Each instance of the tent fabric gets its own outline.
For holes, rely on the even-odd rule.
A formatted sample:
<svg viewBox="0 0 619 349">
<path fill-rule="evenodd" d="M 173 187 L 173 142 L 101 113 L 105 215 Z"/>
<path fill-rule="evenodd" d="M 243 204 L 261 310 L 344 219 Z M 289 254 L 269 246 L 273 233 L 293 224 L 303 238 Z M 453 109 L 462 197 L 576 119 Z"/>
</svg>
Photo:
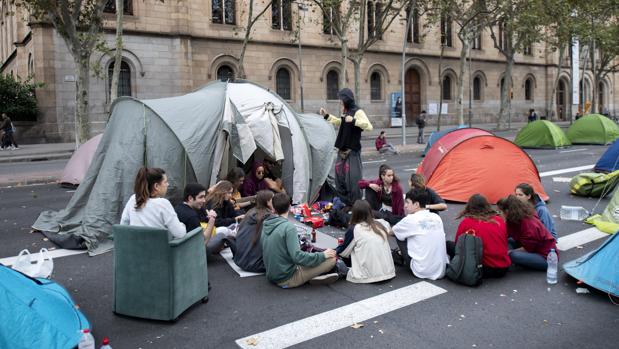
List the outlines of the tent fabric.
<svg viewBox="0 0 619 349">
<path fill-rule="evenodd" d="M 0 265 L 0 348 L 62 348 L 71 349 L 77 347 L 83 329 L 90 328 L 90 324 L 83 314 L 76 307 L 68 292 L 61 286 L 53 281 L 45 279 L 33 279 L 5 266 Z"/>
<path fill-rule="evenodd" d="M 102 134 L 99 134 L 80 146 L 71 157 L 64 169 L 60 181 L 60 185 L 65 185 L 76 186 L 80 184 L 83 179 L 94 156 L 96 150 L 102 138 Z"/>
<path fill-rule="evenodd" d="M 599 248 L 579 258 L 563 264 L 563 270 L 576 279 L 582 281 L 588 285 L 619 298 L 619 234 L 614 234 L 607 239 Z"/>
<path fill-rule="evenodd" d="M 572 144 L 571 143 L 562 130 L 562 129 L 555 124 L 547 120 L 537 120 L 526 125 L 519 131 L 515 139 L 514 143 L 522 148 L 549 148 L 554 149 L 569 146 Z"/>
<path fill-rule="evenodd" d="M 602 155 L 597 162 L 594 167 L 594 172 L 613 172 L 619 169 L 619 140 L 615 140 Z"/>
<path fill-rule="evenodd" d="M 615 122 L 604 116 L 599 114 L 590 114 L 582 117 L 573 123 L 567 131 L 567 138 L 574 144 L 597 144 L 604 145 L 609 144 L 619 137 L 619 127 Z"/>
<path fill-rule="evenodd" d="M 77 239 L 83 239 L 91 255 L 105 252 L 114 247 L 110 239 L 112 225 L 118 223 L 124 205 L 132 194 L 135 175 L 141 166 L 160 167 L 165 170 L 169 181 L 168 196 L 171 200 L 180 199 L 185 185 L 191 182 L 199 182 L 207 185 L 215 182 L 222 166 L 233 166 L 234 158 L 246 164 L 259 147 L 266 154 L 277 156 L 276 146 L 279 141 L 284 154 L 282 179 L 294 202 L 303 202 L 317 194 L 332 165 L 335 155 L 334 147 L 335 131 L 332 126 L 317 115 L 305 117 L 298 114 L 276 95 L 260 86 L 244 81 L 229 83 L 217 81 L 186 95 L 174 97 L 141 101 L 128 97 L 119 98 L 114 102 L 110 119 L 84 179 L 64 210 L 42 212 L 33 225 L 34 229 L 61 235 L 69 234 Z M 273 132 L 272 117 L 277 120 L 279 136 Z M 266 125 L 270 136 L 261 133 L 267 132 L 256 123 Z"/>
<path fill-rule="evenodd" d="M 427 180 L 442 158 L 442 154 L 445 154 L 455 146 L 465 140 L 476 136 L 485 135 L 492 135 L 491 133 L 485 130 L 476 128 L 462 128 L 458 129 L 452 130 L 436 141 L 419 167 L 422 173 Z"/>
<path fill-rule="evenodd" d="M 434 131 L 431 133 L 424 150 L 422 153 L 422 157 L 425 157 L 428 152 L 436 141 L 449 132 L 463 128 L 467 128 L 469 126 L 465 125 L 460 125 L 455 128 L 452 128 L 446 129 L 442 131 Z"/>
<path fill-rule="evenodd" d="M 609 234 L 613 234 L 619 230 L 619 190 L 616 189 L 611 199 L 602 214 L 597 214 L 592 216 L 585 219 L 585 223 L 591 224 L 596 226 L 600 230 Z"/>
<path fill-rule="evenodd" d="M 545 202 L 549 198 L 541 183 L 538 171 L 534 163 L 528 155 L 513 143 L 505 139 L 491 135 L 479 135 L 462 141 L 442 151 L 432 151 L 418 168 L 417 173 L 423 174 L 427 182 L 427 186 L 433 189 L 444 199 L 459 202 L 467 202 L 470 196 L 477 193 L 484 195 L 491 203 L 495 203 L 500 199 L 512 193 L 517 184 L 524 182 L 531 184 L 535 190 Z M 428 164 L 436 163 L 435 168 Z"/>
</svg>

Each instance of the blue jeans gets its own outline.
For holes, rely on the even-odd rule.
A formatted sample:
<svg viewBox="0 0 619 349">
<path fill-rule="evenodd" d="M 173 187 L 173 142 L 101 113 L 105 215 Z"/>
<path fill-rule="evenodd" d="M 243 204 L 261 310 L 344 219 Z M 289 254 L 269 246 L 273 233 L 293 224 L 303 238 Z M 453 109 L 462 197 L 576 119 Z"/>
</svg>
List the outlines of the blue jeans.
<svg viewBox="0 0 619 349">
<path fill-rule="evenodd" d="M 510 237 L 508 240 L 508 246 L 510 250 L 508 253 L 513 264 L 519 265 L 526 268 L 537 270 L 546 271 L 547 269 L 547 262 L 545 258 L 541 255 L 536 253 L 527 252 L 526 250 L 515 250 L 521 245 Z"/>
</svg>

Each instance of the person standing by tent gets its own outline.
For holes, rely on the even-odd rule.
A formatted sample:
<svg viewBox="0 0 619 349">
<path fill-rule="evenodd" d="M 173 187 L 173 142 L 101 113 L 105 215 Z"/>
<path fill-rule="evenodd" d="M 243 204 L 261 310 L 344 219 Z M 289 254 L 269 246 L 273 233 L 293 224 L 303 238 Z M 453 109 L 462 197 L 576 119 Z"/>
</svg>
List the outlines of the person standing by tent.
<svg viewBox="0 0 619 349">
<path fill-rule="evenodd" d="M 531 269 L 545 271 L 548 266 L 546 259 L 551 249 L 557 250 L 555 239 L 536 216 L 533 207 L 529 204 L 522 201 L 512 194 L 506 198 L 498 201 L 497 205 L 504 215 L 507 225 L 507 231 L 510 238 L 508 242 L 510 250 L 509 255 L 513 263 Z"/>
<path fill-rule="evenodd" d="M 361 150 L 361 133 L 364 131 L 372 131 L 373 127 L 364 111 L 357 106 L 355 102 L 353 93 L 349 88 L 344 88 L 339 92 L 340 104 L 342 112 L 342 117 L 337 117 L 328 113 L 324 108 L 320 108 L 320 114 L 324 119 L 337 126 L 340 126 L 335 142 L 335 146 L 338 150 L 338 156 L 335 167 L 336 178 L 336 189 L 341 199 L 348 205 L 352 205 L 356 200 L 361 199 L 361 193 L 357 183 L 363 177 L 362 173 Z"/>
<path fill-rule="evenodd" d="M 375 215 L 382 217 L 391 224 L 395 224 L 400 221 L 405 214 L 404 209 L 404 200 L 403 191 L 398 179 L 395 175 L 394 170 L 389 166 L 384 164 L 379 167 L 379 177 L 374 180 L 360 180 L 358 183 L 360 189 L 365 189 L 365 198 L 368 202 L 373 210 L 379 212 Z"/>
<path fill-rule="evenodd" d="M 554 238 L 556 242 L 558 240 L 554 221 L 550 213 L 546 204 L 542 198 L 536 193 L 531 185 L 527 183 L 521 183 L 516 186 L 514 193 L 516 197 L 524 202 L 530 203 L 535 209 L 537 216 L 546 228 L 551 234 Z"/>
</svg>

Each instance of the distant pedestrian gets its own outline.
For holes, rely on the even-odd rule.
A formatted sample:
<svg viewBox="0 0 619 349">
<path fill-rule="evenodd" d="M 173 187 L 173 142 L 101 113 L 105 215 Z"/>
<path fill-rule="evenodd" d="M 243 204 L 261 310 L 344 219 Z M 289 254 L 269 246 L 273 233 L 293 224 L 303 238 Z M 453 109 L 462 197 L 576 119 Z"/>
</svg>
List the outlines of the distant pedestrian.
<svg viewBox="0 0 619 349">
<path fill-rule="evenodd" d="M 534 109 L 530 109 L 529 111 L 528 120 L 529 123 L 537 120 L 538 116 Z"/>
<path fill-rule="evenodd" d="M 426 143 L 424 141 L 424 134 L 423 134 L 426 123 L 426 117 L 427 115 L 425 110 L 421 110 L 423 111 L 418 115 L 416 120 L 415 120 L 418 127 L 418 132 L 417 143 L 420 144 Z"/>
<path fill-rule="evenodd" d="M 381 154 L 388 153 L 395 155 L 399 154 L 398 153 L 394 146 L 392 144 L 388 143 L 387 142 L 385 134 L 385 131 L 381 131 L 379 136 L 376 138 L 375 143 L 376 150 L 380 152 Z"/>
<path fill-rule="evenodd" d="M 0 129 L 3 133 L 1 141 L 1 145 L 0 147 L 2 150 L 7 149 L 20 149 L 14 138 L 14 134 L 15 130 L 11 120 L 6 113 L 2 113 L 2 118 L 0 126 Z"/>
<path fill-rule="evenodd" d="M 578 110 L 575 116 L 575 120 L 579 120 L 582 116 L 582 113 L 579 111 Z"/>
</svg>

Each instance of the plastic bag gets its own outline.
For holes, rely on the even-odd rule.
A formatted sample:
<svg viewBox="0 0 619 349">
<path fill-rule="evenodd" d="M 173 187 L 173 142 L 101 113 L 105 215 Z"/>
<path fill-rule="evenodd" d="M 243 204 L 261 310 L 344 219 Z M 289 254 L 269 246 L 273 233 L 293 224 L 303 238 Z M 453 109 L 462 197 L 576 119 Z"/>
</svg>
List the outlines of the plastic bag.
<svg viewBox="0 0 619 349">
<path fill-rule="evenodd" d="M 31 253 L 26 249 L 22 250 L 19 254 L 16 261 L 13 265 L 12 268 L 34 278 L 50 278 L 54 268 L 53 260 L 46 248 L 42 248 L 39 252 L 36 259 L 34 262 Z"/>
</svg>

